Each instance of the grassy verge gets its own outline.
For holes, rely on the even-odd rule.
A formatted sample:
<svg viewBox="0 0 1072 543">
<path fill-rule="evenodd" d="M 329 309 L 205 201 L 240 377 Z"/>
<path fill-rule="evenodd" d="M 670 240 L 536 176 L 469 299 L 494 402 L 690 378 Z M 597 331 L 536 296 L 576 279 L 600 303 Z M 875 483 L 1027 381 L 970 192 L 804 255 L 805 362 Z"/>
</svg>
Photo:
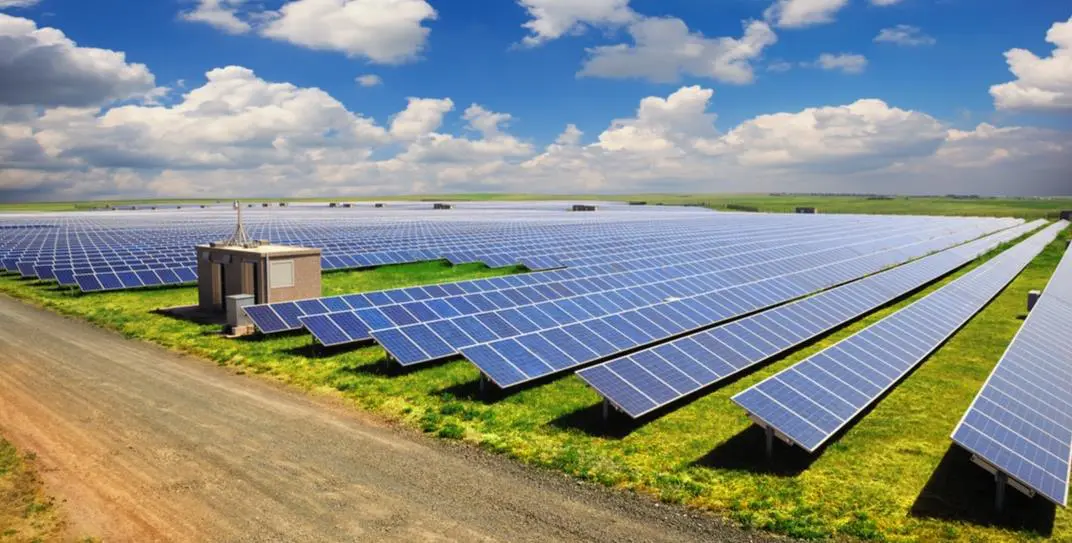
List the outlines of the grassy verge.
<svg viewBox="0 0 1072 543">
<path fill-rule="evenodd" d="M 1049 533 L 1060 539 L 1072 538 L 1072 516 L 1063 509 L 1037 523 L 987 525 L 971 514 L 988 511 L 991 490 L 986 473 L 957 459 L 948 436 L 1021 322 L 1027 290 L 1043 287 L 1063 252 L 1064 242 L 1055 242 L 1002 294 L 904 382 L 818 456 L 810 460 L 783 446 L 772 464 L 762 461 L 761 440 L 743 413 L 728 400 L 733 394 L 845 337 L 925 294 L 928 290 L 894 304 L 638 427 L 607 427 L 600 423 L 599 397 L 572 374 L 487 402 L 477 395 L 478 372 L 465 361 L 457 360 L 398 375 L 383 374 L 381 348 L 367 347 L 317 354 L 305 334 L 230 341 L 210 334 L 215 329 L 154 314 L 153 308 L 192 303 L 197 295 L 193 288 L 78 295 L 8 276 L 0 276 L 0 291 L 149 341 L 321 393 L 342 395 L 361 408 L 448 439 L 460 439 L 520 460 L 612 486 L 651 494 L 662 500 L 712 510 L 747 526 L 808 538 L 846 537 L 901 541 L 967 540 L 998 541 L 1030 539 Z M 340 293 L 504 273 L 476 266 L 454 268 L 432 263 L 325 275 L 325 293 Z M 961 468 L 951 489 L 980 484 L 983 491 L 970 496 L 954 495 L 940 484 L 950 466 Z"/>
<path fill-rule="evenodd" d="M 41 483 L 34 470 L 35 457 L 31 454 L 21 456 L 9 442 L 0 437 L 0 541 L 23 542 L 34 542 L 51 540 L 59 536 L 62 525 L 58 514 L 51 500 L 43 494 Z"/>
<path fill-rule="evenodd" d="M 431 200 L 478 201 L 588 200 L 611 201 L 642 201 L 652 204 L 680 205 L 689 204 L 724 209 L 731 205 L 744 206 L 766 212 L 793 212 L 796 206 L 818 207 L 822 213 L 852 213 L 981 216 L 1006 216 L 1055 219 L 1060 211 L 1072 209 L 1072 198 L 998 198 L 900 197 L 884 199 L 862 196 L 739 194 L 597 194 L 579 195 L 513 194 L 473 193 L 468 194 L 404 196 L 319 198 L 287 201 Z M 215 204 L 218 199 L 204 200 L 140 200 L 97 202 L 52 202 L 0 204 L 0 211 L 70 211 L 83 210 L 108 204 L 120 206 L 124 205 Z"/>
</svg>

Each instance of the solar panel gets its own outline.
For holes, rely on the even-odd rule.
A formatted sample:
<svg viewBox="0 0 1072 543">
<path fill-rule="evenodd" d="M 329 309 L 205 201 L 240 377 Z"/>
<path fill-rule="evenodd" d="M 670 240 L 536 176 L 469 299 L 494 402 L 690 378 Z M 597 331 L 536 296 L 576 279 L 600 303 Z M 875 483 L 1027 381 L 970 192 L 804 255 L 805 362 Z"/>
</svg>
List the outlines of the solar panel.
<svg viewBox="0 0 1072 543">
<path fill-rule="evenodd" d="M 581 370 L 576 373 L 620 411 L 633 418 L 638 418 L 756 365 L 762 361 L 821 335 L 944 275 L 1000 244 L 1038 228 L 1045 221 L 1037 221 L 988 236 L 812 296 L 738 321 L 731 325 L 718 327 Z"/>
<path fill-rule="evenodd" d="M 785 440 L 813 452 L 898 382 L 996 296 L 1066 225 L 1062 223 L 1050 226 L 947 285 L 858 333 L 834 345 L 734 396 L 733 401 L 748 411 L 753 420 Z"/>
<path fill-rule="evenodd" d="M 875 251 L 911 241 L 920 242 L 933 238 L 937 231 L 923 229 L 901 234 L 888 232 L 876 239 L 877 233 L 859 234 L 854 238 L 843 235 L 809 247 L 812 251 L 783 249 L 776 259 L 745 263 L 744 268 L 705 270 L 669 275 L 648 274 L 647 278 L 634 278 L 632 285 L 605 292 L 585 292 L 578 287 L 568 290 L 563 283 L 549 285 L 562 298 L 533 306 L 560 325 L 602 316 L 609 312 L 622 314 L 619 319 L 640 330 L 653 326 L 662 335 L 674 328 L 679 333 L 711 322 L 713 307 L 736 314 L 746 313 L 771 304 L 787 295 L 800 296 L 830 283 L 831 278 L 857 276 L 852 263 L 845 264 L 838 270 L 818 270 L 805 279 L 792 274 L 796 270 L 815 268 L 832 261 L 851 259 L 862 251 Z M 458 302 L 476 306 L 475 310 L 462 307 L 459 312 L 465 314 L 479 313 L 475 318 L 480 327 L 468 322 L 467 326 L 488 330 L 494 338 L 505 339 L 519 334 L 495 319 L 496 305 L 484 296 L 474 295 L 451 301 L 458 308 Z M 407 326 L 397 324 L 375 312 L 358 314 L 372 332 L 401 326 L 404 333 L 428 326 L 425 322 Z M 745 284 L 783 275 L 794 275 L 783 282 L 758 284 L 746 290 L 726 290 L 735 285 Z M 451 345 L 457 350 L 487 341 L 473 335 L 471 340 Z M 902 260 L 899 255 L 889 252 L 879 264 L 888 265 Z M 709 295 L 719 291 L 719 300 L 704 300 L 697 297 Z M 666 308 L 651 307 L 674 301 L 682 302 Z M 379 342 L 390 352 L 392 347 L 389 340 Z M 972 237 L 982 232 L 971 228 Z M 632 335 L 644 335 L 631 329 Z M 681 322 L 692 325 L 682 327 Z"/>
<path fill-rule="evenodd" d="M 1072 249 L 1065 254 L 1045 290 L 952 434 L 953 441 L 973 454 L 976 460 L 991 470 L 1004 474 L 1018 484 L 1061 506 L 1067 506 L 1069 481 L 1069 459 L 1072 455 L 1072 357 L 1072 294 L 1067 285 L 1072 284 Z"/>
<path fill-rule="evenodd" d="M 571 362 L 561 364 L 525 344 L 526 335 L 487 343 L 491 350 L 463 348 L 462 354 L 480 368 L 485 375 L 500 387 L 511 387 L 567 369 L 584 365 L 628 349 L 639 347 L 794 298 L 806 293 L 792 288 L 795 277 L 803 275 L 824 277 L 815 289 L 830 287 L 880 270 L 891 263 L 891 252 L 897 262 L 927 254 L 936 243 L 915 242 L 826 264 L 816 269 L 800 269 L 756 283 L 741 285 L 718 292 L 716 296 L 679 300 L 616 315 L 614 319 L 596 319 L 533 334 L 545 338 Z M 627 373 L 626 380 L 638 379 L 655 394 L 651 408 L 697 390 L 703 381 L 712 378 L 689 364 L 673 345 L 662 345 L 635 355 L 642 363 L 632 360 L 614 361 L 609 367 Z M 747 359 L 761 359 L 774 353 L 776 343 L 788 341 L 761 324 L 763 320 L 755 319 L 731 324 L 711 331 L 710 340 L 725 345 L 737 355 L 735 370 Z M 500 358 L 514 362 L 507 352 L 515 352 L 519 346 L 531 352 L 542 365 L 531 364 L 503 374 L 495 373 L 501 366 Z M 590 326 L 589 322 L 601 322 L 620 333 L 616 340 L 604 339 Z M 697 375 L 677 370 L 667 357 L 683 366 L 689 366 Z M 964 241 L 961 236 L 944 237 L 943 246 Z M 847 300 L 838 293 L 830 293 L 824 299 Z M 648 376 L 642 366 L 656 368 L 656 376 Z M 721 303 L 734 298 L 741 300 L 732 306 Z M 635 409 L 639 406 L 634 402 L 627 409 Z M 866 307 L 855 307 L 857 313 Z M 676 385 L 665 386 L 669 380 Z M 828 327 L 836 321 L 831 318 Z"/>
</svg>

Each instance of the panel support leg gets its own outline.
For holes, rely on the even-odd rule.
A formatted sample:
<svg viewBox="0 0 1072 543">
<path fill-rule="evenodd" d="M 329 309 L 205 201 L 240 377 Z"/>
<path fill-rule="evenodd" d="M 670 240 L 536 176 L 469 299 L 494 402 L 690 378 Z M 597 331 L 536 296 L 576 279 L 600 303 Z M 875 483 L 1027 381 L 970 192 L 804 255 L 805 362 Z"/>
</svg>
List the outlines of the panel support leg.
<svg viewBox="0 0 1072 543">
<path fill-rule="evenodd" d="M 479 395 L 482 399 L 486 396 L 487 390 L 488 380 L 487 376 L 483 373 L 481 373 L 479 379 L 478 385 L 479 391 Z"/>
<path fill-rule="evenodd" d="M 609 421 L 610 413 L 610 403 L 608 399 L 603 399 L 602 404 L 602 418 L 604 423 L 607 423 Z"/>
<path fill-rule="evenodd" d="M 1004 507 L 1005 495 L 1007 486 L 1007 475 L 1001 472 L 995 473 L 995 481 L 996 485 L 995 492 L 995 508 L 998 513 L 1002 512 Z"/>
<path fill-rule="evenodd" d="M 774 431 L 773 427 L 767 426 L 764 427 L 765 437 L 765 453 L 767 460 L 771 460 L 773 456 L 774 435 Z"/>
</svg>

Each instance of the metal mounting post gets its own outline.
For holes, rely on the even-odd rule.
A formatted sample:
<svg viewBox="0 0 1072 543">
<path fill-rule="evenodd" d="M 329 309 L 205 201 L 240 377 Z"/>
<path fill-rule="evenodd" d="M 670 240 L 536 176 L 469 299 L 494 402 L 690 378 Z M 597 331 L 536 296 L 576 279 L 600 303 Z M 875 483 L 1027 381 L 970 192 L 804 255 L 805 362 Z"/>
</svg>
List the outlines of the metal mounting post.
<svg viewBox="0 0 1072 543">
<path fill-rule="evenodd" d="M 1006 489 L 1008 481 L 1007 475 L 1000 471 L 995 474 L 996 491 L 995 494 L 995 508 L 997 512 L 1002 512 L 1004 505 Z"/>
<path fill-rule="evenodd" d="M 765 438 L 765 453 L 768 460 L 772 459 L 773 455 L 774 433 L 773 427 L 769 426 L 764 426 Z"/>
<path fill-rule="evenodd" d="M 605 424 L 609 420 L 610 414 L 610 403 L 608 399 L 603 399 L 602 404 L 602 418 Z"/>
</svg>

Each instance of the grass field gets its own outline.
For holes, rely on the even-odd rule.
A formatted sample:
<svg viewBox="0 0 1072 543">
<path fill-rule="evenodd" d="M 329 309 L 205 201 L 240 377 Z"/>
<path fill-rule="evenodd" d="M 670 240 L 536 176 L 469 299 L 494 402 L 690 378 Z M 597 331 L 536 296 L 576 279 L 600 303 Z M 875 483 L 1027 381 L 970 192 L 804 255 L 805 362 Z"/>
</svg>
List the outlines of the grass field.
<svg viewBox="0 0 1072 543">
<path fill-rule="evenodd" d="M 46 498 L 42 491 L 41 484 L 33 469 L 34 455 L 21 456 L 9 442 L 0 437 L 0 542 L 40 542 L 53 540 L 60 534 L 61 522 L 58 514 L 50 499 Z"/>
<path fill-rule="evenodd" d="M 821 212 L 977 216 L 1007 216 L 1055 219 L 1060 211 L 1072 209 L 1072 197 L 1047 199 L 1019 198 L 994 198 L 898 197 L 891 199 L 878 199 L 860 196 L 733 194 L 657 194 L 559 195 L 478 193 L 474 194 L 395 196 L 377 198 L 359 197 L 319 198 L 314 201 L 403 200 L 465 200 L 486 201 L 577 200 L 644 201 L 650 204 L 702 204 L 715 209 L 726 209 L 730 205 L 746 206 L 767 212 L 791 212 L 798 206 L 818 207 Z M 105 202 L 43 202 L 0 204 L 0 211 L 71 211 L 103 205 Z M 192 204 L 213 204 L 217 199 L 199 200 L 145 200 L 107 201 L 113 205 L 142 205 L 187 203 Z"/>
<path fill-rule="evenodd" d="M 1010 514 L 997 520 L 991 516 L 992 479 L 950 444 L 949 434 L 1022 321 L 1027 290 L 1042 288 L 1063 253 L 1064 241 L 1052 244 L 1017 280 L 954 338 L 821 454 L 810 459 L 793 449 L 779 446 L 773 463 L 762 460 L 762 437 L 728 398 L 765 377 L 858 330 L 926 292 L 894 304 L 638 427 L 601 424 L 599 397 L 572 374 L 495 400 L 482 400 L 477 392 L 478 372 L 468 362 L 457 360 L 402 374 L 385 374 L 382 349 L 373 346 L 318 354 L 308 335 L 288 335 L 230 341 L 211 334 L 215 327 L 194 324 L 153 313 L 154 308 L 194 303 L 194 287 L 81 295 L 8 275 L 0 277 L 0 291 L 173 349 L 195 354 L 241 371 L 265 375 L 319 393 L 343 396 L 360 408 L 444 438 L 461 439 L 534 465 L 556 469 L 579 477 L 713 511 L 748 526 L 806 538 L 849 537 L 885 540 L 1022 540 L 1052 534 L 1057 540 L 1072 540 L 1072 515 L 1010 492 Z M 324 275 L 325 295 L 508 273 L 479 266 L 451 267 L 439 262 Z"/>
</svg>

